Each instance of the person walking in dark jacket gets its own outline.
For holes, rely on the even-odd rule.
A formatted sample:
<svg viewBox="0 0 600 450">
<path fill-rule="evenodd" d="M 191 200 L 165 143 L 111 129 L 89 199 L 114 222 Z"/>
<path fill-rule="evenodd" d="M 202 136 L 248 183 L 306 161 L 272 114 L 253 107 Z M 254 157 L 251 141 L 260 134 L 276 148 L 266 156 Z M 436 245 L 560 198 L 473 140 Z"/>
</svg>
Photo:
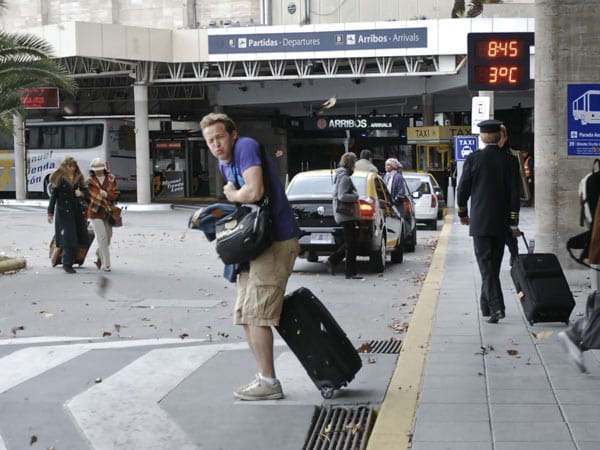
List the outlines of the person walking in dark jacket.
<svg viewBox="0 0 600 450">
<path fill-rule="evenodd" d="M 358 217 L 358 209 L 359 197 L 351 177 L 354 171 L 356 160 L 356 155 L 352 152 L 348 152 L 343 154 L 339 162 L 339 166 L 336 170 L 334 180 L 333 209 L 335 222 L 342 226 L 344 243 L 329 257 L 327 262 L 330 273 L 334 274 L 334 267 L 338 264 L 345 258 L 345 275 L 347 279 L 362 279 L 363 277 L 357 275 L 356 258 L 357 254 L 356 243 L 357 239 L 356 232 L 356 221 Z"/>
<path fill-rule="evenodd" d="M 510 229 L 515 237 L 520 235 L 518 224 L 520 204 L 518 182 L 512 175 L 512 157 L 500 150 L 499 146 L 501 121 L 489 120 L 479 123 L 482 141 L 487 145 L 484 149 L 470 154 L 465 161 L 461 178 L 458 186 L 457 201 L 459 209 L 458 215 L 462 224 L 470 226 L 469 232 L 473 239 L 474 249 L 482 280 L 481 311 L 484 316 L 490 315 L 488 323 L 496 323 L 505 316 L 503 306 L 500 280 L 499 276 L 507 231 Z M 471 217 L 466 205 L 471 198 Z"/>
<path fill-rule="evenodd" d="M 79 246 L 87 246 L 89 242 L 85 213 L 85 209 L 80 202 L 87 197 L 87 190 L 83 175 L 74 157 L 66 157 L 50 177 L 52 189 L 48 209 L 48 223 L 55 223 L 55 237 L 57 247 L 62 249 L 62 262 L 65 272 L 72 274 L 77 272 L 73 269 L 75 253 Z"/>
</svg>

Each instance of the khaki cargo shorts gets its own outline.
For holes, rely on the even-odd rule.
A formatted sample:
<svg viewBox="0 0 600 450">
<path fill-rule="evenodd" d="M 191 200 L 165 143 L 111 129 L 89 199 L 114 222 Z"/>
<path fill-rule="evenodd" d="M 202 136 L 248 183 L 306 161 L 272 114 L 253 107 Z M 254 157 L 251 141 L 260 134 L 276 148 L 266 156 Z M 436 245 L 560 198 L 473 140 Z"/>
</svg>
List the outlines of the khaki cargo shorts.
<svg viewBox="0 0 600 450">
<path fill-rule="evenodd" d="M 237 296 L 234 315 L 234 323 L 238 325 L 269 326 L 277 326 L 279 323 L 286 286 L 293 269 L 295 260 L 299 252 L 299 246 L 297 237 L 285 241 L 275 242 L 258 257 L 250 262 L 250 270 L 242 272 L 238 278 Z"/>
</svg>

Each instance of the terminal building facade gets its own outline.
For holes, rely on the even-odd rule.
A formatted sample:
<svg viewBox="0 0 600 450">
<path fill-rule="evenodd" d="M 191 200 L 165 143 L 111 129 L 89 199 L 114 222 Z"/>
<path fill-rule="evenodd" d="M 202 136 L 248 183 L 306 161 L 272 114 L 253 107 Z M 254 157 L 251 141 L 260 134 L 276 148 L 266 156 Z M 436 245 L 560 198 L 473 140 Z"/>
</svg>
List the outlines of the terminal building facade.
<svg viewBox="0 0 600 450">
<path fill-rule="evenodd" d="M 44 37 L 76 78 L 80 88 L 75 97 L 61 97 L 61 109 L 30 112 L 27 120 L 61 120 L 91 117 L 128 117 L 136 121 L 137 157 L 151 161 L 138 175 L 138 199 L 149 200 L 159 194 L 151 182 L 172 163 L 184 179 L 178 195 L 189 197 L 219 196 L 221 182 L 198 128 L 198 120 L 209 111 L 223 111 L 233 116 L 242 132 L 260 139 L 277 163 L 283 180 L 303 170 L 334 167 L 343 151 L 371 148 L 377 165 L 383 170 L 383 160 L 393 155 L 409 168 L 440 171 L 440 177 L 450 160 L 448 142 L 428 142 L 426 154 L 419 155 L 418 142 L 407 140 L 408 128 L 422 126 L 445 127 L 463 135 L 471 126 L 471 101 L 478 93 L 467 89 L 466 61 L 468 32 L 534 32 L 533 0 L 486 6 L 483 14 L 460 12 L 461 1 L 446 0 L 348 0 L 225 0 L 217 3 L 201 0 L 174 1 L 98 0 L 34 0 L 27 2 L 7 0 L 7 9 L 1 20 L 5 31 L 27 31 Z M 497 92 L 493 98 L 492 114 L 507 124 L 514 149 L 533 150 L 533 89 L 516 92 Z"/>
</svg>

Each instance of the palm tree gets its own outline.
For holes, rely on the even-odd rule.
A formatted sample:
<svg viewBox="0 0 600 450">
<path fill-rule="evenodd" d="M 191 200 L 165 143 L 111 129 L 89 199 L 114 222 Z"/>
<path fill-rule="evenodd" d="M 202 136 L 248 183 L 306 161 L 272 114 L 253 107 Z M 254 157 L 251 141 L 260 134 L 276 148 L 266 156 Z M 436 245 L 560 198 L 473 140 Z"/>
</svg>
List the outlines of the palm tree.
<svg viewBox="0 0 600 450">
<path fill-rule="evenodd" d="M 0 128 L 7 130 L 12 129 L 12 115 L 16 112 L 22 112 L 22 105 L 20 99 L 23 88 L 50 86 L 58 87 L 69 93 L 74 93 L 76 89 L 76 83 L 65 67 L 52 59 L 52 47 L 42 39 L 36 36 L 28 34 L 10 33 L 0 30 Z M 0 15 L 6 8 L 6 0 L 0 0 Z"/>
</svg>

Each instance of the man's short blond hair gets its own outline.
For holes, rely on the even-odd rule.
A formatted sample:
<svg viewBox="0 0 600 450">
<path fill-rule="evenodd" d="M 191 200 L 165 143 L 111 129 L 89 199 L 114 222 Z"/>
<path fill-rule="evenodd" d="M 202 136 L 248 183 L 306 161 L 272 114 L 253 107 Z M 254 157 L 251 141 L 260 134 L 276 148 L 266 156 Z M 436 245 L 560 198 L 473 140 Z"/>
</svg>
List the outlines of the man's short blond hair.
<svg viewBox="0 0 600 450">
<path fill-rule="evenodd" d="M 228 133 L 232 133 L 232 132 L 237 130 L 235 122 L 227 115 L 223 113 L 209 113 L 202 118 L 200 122 L 200 126 L 202 130 L 217 123 L 222 123 Z"/>
</svg>

